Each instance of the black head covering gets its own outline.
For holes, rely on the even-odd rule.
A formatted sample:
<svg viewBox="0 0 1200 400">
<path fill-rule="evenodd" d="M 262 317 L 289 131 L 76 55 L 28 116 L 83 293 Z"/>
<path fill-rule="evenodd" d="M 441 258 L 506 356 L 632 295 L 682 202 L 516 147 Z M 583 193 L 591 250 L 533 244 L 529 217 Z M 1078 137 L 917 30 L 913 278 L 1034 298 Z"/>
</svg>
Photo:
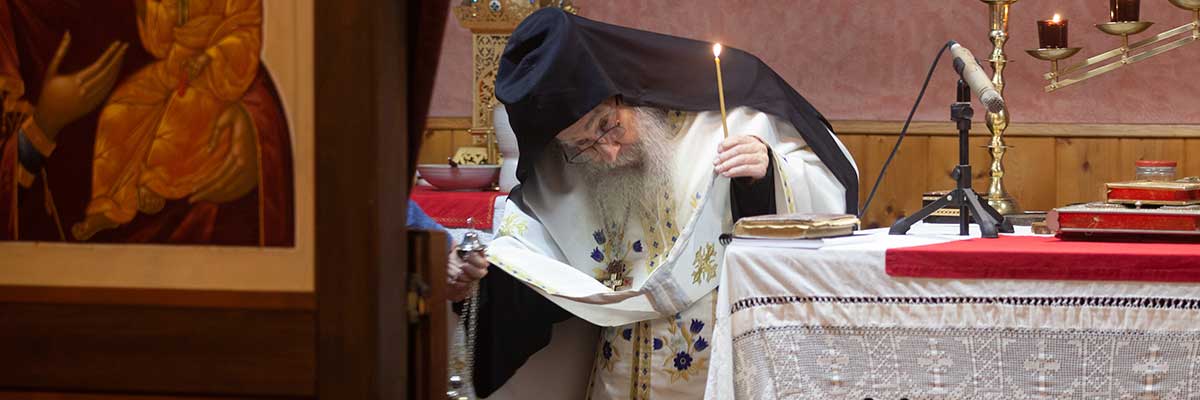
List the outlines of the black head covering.
<svg viewBox="0 0 1200 400">
<path fill-rule="evenodd" d="M 501 58 L 496 83 L 496 96 L 505 106 L 518 141 L 520 155 L 516 177 L 523 183 L 530 174 L 543 150 L 556 134 L 569 126 L 607 98 L 619 94 L 625 103 L 684 111 L 704 111 L 720 109 L 710 43 L 601 23 L 567 13 L 557 8 L 545 8 L 533 13 L 520 24 L 510 38 Z M 809 146 L 846 188 L 846 213 L 857 214 L 858 178 L 853 165 L 836 143 L 828 121 L 768 66 L 756 57 L 741 50 L 726 47 L 720 55 L 727 108 L 747 106 L 788 120 L 801 134 Z"/>
</svg>

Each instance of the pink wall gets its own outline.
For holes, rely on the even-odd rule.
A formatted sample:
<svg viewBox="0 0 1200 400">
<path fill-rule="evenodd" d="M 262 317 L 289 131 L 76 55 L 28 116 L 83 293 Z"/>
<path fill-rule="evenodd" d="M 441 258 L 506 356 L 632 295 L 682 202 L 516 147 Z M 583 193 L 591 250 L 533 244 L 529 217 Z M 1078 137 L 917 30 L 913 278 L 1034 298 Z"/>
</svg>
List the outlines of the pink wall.
<svg viewBox="0 0 1200 400">
<path fill-rule="evenodd" d="M 945 40 L 956 39 L 982 59 L 990 54 L 987 5 L 978 1 L 780 0 L 610 1 L 576 0 L 583 17 L 654 31 L 720 42 L 753 52 L 774 68 L 831 120 L 904 120 L 933 56 Z M 1005 95 L 1014 122 L 1141 123 L 1200 123 L 1200 44 L 1193 44 L 1052 93 L 1044 93 L 1041 75 L 1049 70 L 1049 63 L 1029 57 L 1023 50 L 1038 47 L 1035 20 L 1049 18 L 1057 11 L 1070 21 L 1070 44 L 1085 48 L 1064 66 L 1119 45 L 1119 39 L 1102 33 L 1091 25 L 1108 20 L 1106 0 L 1025 0 L 1014 5 L 1011 15 Z M 433 116 L 466 116 L 470 114 L 471 35 L 450 16 L 431 111 Z M 943 58 L 916 119 L 941 122 L 948 119 L 948 104 L 952 101 L 954 78 L 950 62 Z M 1133 41 L 1191 21 L 1191 12 L 1175 8 L 1165 0 L 1143 0 L 1141 18 L 1156 24 L 1146 33 L 1136 36 Z"/>
</svg>

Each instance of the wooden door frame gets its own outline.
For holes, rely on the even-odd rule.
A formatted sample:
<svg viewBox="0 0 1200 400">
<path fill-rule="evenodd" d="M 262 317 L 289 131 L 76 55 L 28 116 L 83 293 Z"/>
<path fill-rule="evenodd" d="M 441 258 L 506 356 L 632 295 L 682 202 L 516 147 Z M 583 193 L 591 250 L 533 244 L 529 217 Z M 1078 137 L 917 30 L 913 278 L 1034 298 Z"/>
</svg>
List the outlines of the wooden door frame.
<svg viewBox="0 0 1200 400">
<path fill-rule="evenodd" d="M 404 28 L 411 9 L 405 3 L 392 0 L 316 0 L 314 18 L 316 233 L 317 355 L 317 396 L 322 399 L 405 399 L 407 368 L 406 267 L 407 261 L 405 219 L 408 194 L 407 129 L 408 29 Z"/>
</svg>

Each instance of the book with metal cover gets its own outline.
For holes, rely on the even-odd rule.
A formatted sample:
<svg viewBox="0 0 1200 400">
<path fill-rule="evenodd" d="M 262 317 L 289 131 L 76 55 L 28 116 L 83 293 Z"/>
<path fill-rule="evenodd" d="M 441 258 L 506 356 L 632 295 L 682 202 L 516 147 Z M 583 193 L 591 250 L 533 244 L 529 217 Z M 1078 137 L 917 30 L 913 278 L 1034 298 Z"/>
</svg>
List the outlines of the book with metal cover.
<svg viewBox="0 0 1200 400">
<path fill-rule="evenodd" d="M 1176 206 L 1164 206 L 1153 208 L 1135 208 L 1120 204 L 1111 204 L 1103 202 L 1093 202 L 1054 209 L 1047 216 L 1048 227 L 1059 237 L 1065 239 L 1134 241 L 1171 241 L 1200 242 L 1200 205 Z"/>
<path fill-rule="evenodd" d="M 1175 181 L 1139 181 L 1106 183 L 1106 197 L 1108 203 L 1134 205 L 1138 206 L 1147 205 L 1182 206 L 1200 204 L 1200 180 L 1193 177 Z"/>
<path fill-rule="evenodd" d="M 734 225 L 734 236 L 748 238 L 787 239 L 810 239 L 850 235 L 859 223 L 859 219 L 852 214 L 828 214 L 800 213 L 798 214 L 776 214 L 742 218 Z"/>
</svg>

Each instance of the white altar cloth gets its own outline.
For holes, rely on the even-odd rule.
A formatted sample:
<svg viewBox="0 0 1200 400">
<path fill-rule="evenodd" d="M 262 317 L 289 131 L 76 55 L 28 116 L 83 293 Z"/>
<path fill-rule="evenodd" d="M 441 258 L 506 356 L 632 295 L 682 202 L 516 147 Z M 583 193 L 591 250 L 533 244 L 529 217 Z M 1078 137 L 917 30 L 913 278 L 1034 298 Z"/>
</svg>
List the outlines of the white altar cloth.
<svg viewBox="0 0 1200 400">
<path fill-rule="evenodd" d="M 958 240 L 956 225 L 917 224 L 907 236 L 888 236 L 886 229 L 863 232 L 874 237 L 815 249 L 751 246 L 736 241 L 728 246 L 719 291 L 718 313 L 707 399 L 1154 399 L 1200 399 L 1200 284 L 1105 281 L 934 279 L 891 277 L 884 272 L 886 249 Z"/>
</svg>

